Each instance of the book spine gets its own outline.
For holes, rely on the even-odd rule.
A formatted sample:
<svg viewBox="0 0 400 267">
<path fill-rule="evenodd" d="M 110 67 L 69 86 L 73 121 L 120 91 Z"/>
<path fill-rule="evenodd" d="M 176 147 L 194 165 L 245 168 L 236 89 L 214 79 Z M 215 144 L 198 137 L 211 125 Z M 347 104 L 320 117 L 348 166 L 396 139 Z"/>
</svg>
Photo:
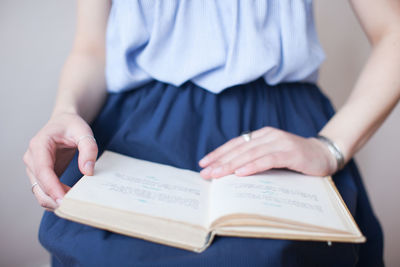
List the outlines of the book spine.
<svg viewBox="0 0 400 267">
<path fill-rule="evenodd" d="M 207 249 L 211 244 L 213 240 L 215 235 L 215 231 L 210 231 L 212 232 L 209 232 L 205 240 L 205 241 L 204 245 L 200 248 L 196 249 L 195 252 L 200 253 Z"/>
</svg>

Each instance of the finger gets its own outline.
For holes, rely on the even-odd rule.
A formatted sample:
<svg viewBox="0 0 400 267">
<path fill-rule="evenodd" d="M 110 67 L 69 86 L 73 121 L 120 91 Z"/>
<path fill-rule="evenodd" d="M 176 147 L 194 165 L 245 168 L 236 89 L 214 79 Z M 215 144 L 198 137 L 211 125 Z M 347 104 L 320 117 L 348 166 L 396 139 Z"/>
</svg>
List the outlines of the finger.
<svg viewBox="0 0 400 267">
<path fill-rule="evenodd" d="M 231 160 L 225 163 L 215 167 L 210 174 L 212 178 L 216 178 L 231 174 L 235 172 L 235 170 L 253 161 L 270 153 L 276 149 L 269 144 L 265 144 L 265 145 L 254 147 L 243 153 L 237 156 Z"/>
<path fill-rule="evenodd" d="M 44 193 L 51 197 L 53 200 L 62 199 L 65 193 L 60 181 L 54 171 L 54 154 L 55 146 L 52 141 L 46 140 L 48 141 L 43 140 L 43 141 L 36 143 L 31 151 L 32 155 L 33 167 L 33 174 Z"/>
<path fill-rule="evenodd" d="M 245 143 L 246 142 L 242 136 L 238 136 L 238 137 L 233 138 L 209 153 L 199 161 L 199 165 L 204 168 L 208 166 L 217 160 L 222 156 L 227 153 L 231 150 L 240 145 Z M 266 134 L 270 129 L 270 127 L 264 127 L 251 133 L 252 139 L 256 139 Z"/>
<path fill-rule="evenodd" d="M 54 200 L 44 193 L 44 192 L 38 184 L 32 188 L 32 191 L 34 195 L 41 207 L 46 208 L 46 209 L 51 211 L 58 207 L 58 205 Z M 26 167 L 26 172 L 28 176 L 31 183 L 32 184 L 36 183 L 36 179 L 31 171 L 27 168 Z"/>
<path fill-rule="evenodd" d="M 24 164 L 25 164 L 27 169 L 29 169 L 33 174 L 33 167 L 32 154 L 30 149 L 28 147 L 28 149 L 25 153 L 23 157 Z M 36 180 L 35 178 L 35 181 L 32 181 L 29 176 L 28 174 L 28 178 L 30 179 L 31 184 L 37 181 Z"/>
<path fill-rule="evenodd" d="M 243 143 L 243 140 L 241 140 L 241 137 L 237 137 L 228 141 L 203 157 L 199 162 L 199 166 L 203 167 L 204 168 L 215 162 L 215 160 L 226 153 L 230 150 L 239 145 Z"/>
<path fill-rule="evenodd" d="M 249 142 L 244 142 L 241 144 L 233 148 L 222 155 L 218 158 L 214 160 L 215 161 L 208 166 L 214 168 L 215 168 L 225 164 L 225 163 L 229 162 L 233 159 L 244 154 L 250 150 L 254 149 L 252 148 L 263 146 L 266 142 L 267 144 L 269 140 L 265 139 L 265 137 L 260 137 L 258 138 L 254 138 Z"/>
<path fill-rule="evenodd" d="M 88 133 L 80 136 L 76 141 L 78 148 L 79 152 L 78 161 L 79 168 L 82 173 L 86 175 L 93 175 L 94 171 L 94 167 L 98 152 L 98 147 L 91 131 Z"/>
<path fill-rule="evenodd" d="M 217 159 L 212 163 L 200 172 L 200 174 L 203 178 L 207 179 L 211 178 L 215 178 L 230 174 L 229 170 L 233 167 L 232 160 L 237 158 L 249 160 L 248 157 L 251 157 L 251 159 L 255 159 L 247 153 L 256 147 L 262 146 L 256 141 L 246 142 L 234 148 L 218 159 Z"/>
<path fill-rule="evenodd" d="M 290 162 L 290 156 L 286 155 L 288 154 L 284 152 L 277 152 L 275 153 L 271 153 L 246 164 L 242 167 L 236 170 L 235 174 L 239 176 L 246 176 L 255 174 L 264 171 L 275 168 L 284 168 L 288 166 Z"/>
<path fill-rule="evenodd" d="M 279 144 L 275 143 L 268 143 L 266 144 L 260 145 L 250 148 L 242 153 L 238 154 L 233 158 L 231 160 L 219 165 L 212 169 L 209 175 L 212 178 L 216 178 L 235 173 L 235 170 L 247 164 L 271 153 L 275 153 L 275 152 L 279 151 Z"/>
<path fill-rule="evenodd" d="M 50 211 L 54 211 L 59 205 L 50 197 L 44 193 L 40 186 L 35 186 L 33 190 L 33 192 L 40 206 Z"/>
<path fill-rule="evenodd" d="M 273 147 L 274 149 L 276 146 L 274 142 L 271 143 L 271 138 L 268 138 L 268 136 L 262 136 L 257 138 L 252 139 L 251 142 L 244 142 L 228 151 L 215 160 L 205 169 L 203 171 L 210 174 L 216 169 L 219 169 L 219 167 L 231 162 L 232 160 L 236 159 L 240 159 L 247 153 L 251 150 L 254 152 L 259 152 L 263 151 L 266 153 L 271 152 Z M 258 153 L 257 155 L 262 156 Z"/>
</svg>

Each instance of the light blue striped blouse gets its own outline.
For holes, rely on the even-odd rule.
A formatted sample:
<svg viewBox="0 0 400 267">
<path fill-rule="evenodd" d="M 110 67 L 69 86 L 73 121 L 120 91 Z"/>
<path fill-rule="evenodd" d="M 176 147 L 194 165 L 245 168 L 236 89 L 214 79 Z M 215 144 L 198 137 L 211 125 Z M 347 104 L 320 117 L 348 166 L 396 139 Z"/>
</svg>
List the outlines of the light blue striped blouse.
<svg viewBox="0 0 400 267">
<path fill-rule="evenodd" d="M 324 58 L 324 54 L 317 38 L 313 19 L 312 0 L 113 0 L 108 23 L 106 44 L 107 50 L 106 77 L 109 91 L 116 92 L 134 88 L 154 79 L 179 86 L 189 80 L 201 87 L 216 94 L 231 86 L 248 82 L 263 77 L 267 83 L 272 85 L 282 82 L 301 81 L 316 82 L 318 69 Z"/>
</svg>

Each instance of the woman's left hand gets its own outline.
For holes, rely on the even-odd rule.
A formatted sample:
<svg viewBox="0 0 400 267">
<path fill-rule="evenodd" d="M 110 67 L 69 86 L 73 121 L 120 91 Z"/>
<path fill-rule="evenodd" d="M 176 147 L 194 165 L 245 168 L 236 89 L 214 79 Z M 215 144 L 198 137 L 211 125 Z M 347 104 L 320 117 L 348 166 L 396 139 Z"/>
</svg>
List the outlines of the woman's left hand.
<svg viewBox="0 0 400 267">
<path fill-rule="evenodd" d="M 336 160 L 325 144 L 314 138 L 305 138 L 271 127 L 264 127 L 251 133 L 251 140 L 247 141 L 241 136 L 232 139 L 227 142 L 206 155 L 203 159 L 199 161 L 199 165 L 204 169 L 200 173 L 203 178 L 207 179 L 220 177 L 231 174 L 242 176 L 250 175 L 274 168 L 286 168 L 309 175 L 324 176 L 332 174 L 336 169 Z"/>
</svg>

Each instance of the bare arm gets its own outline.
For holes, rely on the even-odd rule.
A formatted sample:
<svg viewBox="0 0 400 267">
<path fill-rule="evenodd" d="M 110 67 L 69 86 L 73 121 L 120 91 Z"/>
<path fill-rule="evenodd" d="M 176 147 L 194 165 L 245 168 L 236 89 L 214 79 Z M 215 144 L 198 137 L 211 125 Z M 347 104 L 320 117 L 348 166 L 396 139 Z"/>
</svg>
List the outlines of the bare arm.
<svg viewBox="0 0 400 267">
<path fill-rule="evenodd" d="M 396 0 L 383 0 L 379 1 L 369 0 L 352 0 L 351 3 L 358 18 L 372 45 L 372 52 L 358 79 L 354 88 L 349 98 L 345 104 L 321 131 L 322 134 L 334 140 L 343 152 L 346 160 L 349 160 L 375 132 L 383 122 L 399 100 L 400 98 L 400 1 Z"/>
<path fill-rule="evenodd" d="M 106 87 L 104 70 L 105 66 L 105 37 L 106 27 L 110 6 L 110 0 L 87 0 L 78 2 L 78 18 L 76 34 L 73 48 L 64 66 L 61 76 L 55 106 L 51 118 L 41 130 L 31 140 L 28 149 L 24 155 L 24 161 L 26 165 L 26 171 L 32 184 L 36 182 L 39 184 L 32 189 L 40 205 L 50 210 L 57 207 L 57 200 L 61 199 L 69 188 L 58 180 L 58 176 L 62 173 L 77 149 L 79 150 L 79 168 L 81 172 L 88 175 L 92 174 L 98 150 L 96 143 L 92 138 L 83 138 L 81 137 L 93 135 L 88 123 L 93 120 L 105 100 L 106 92 Z"/>
<path fill-rule="evenodd" d="M 374 133 L 383 122 L 400 98 L 400 0 L 352 0 L 351 3 L 356 14 L 373 47 L 372 52 L 347 102 L 325 126 L 320 133 L 334 141 L 343 153 L 346 161 L 350 159 Z M 242 137 L 234 138 L 211 152 L 199 162 L 200 166 L 205 168 L 200 174 L 205 178 L 217 178 L 234 172 L 238 175 L 249 175 L 273 168 L 287 168 L 308 174 L 324 176 L 334 173 L 337 168 L 336 160 L 324 144 L 313 138 L 305 138 L 269 127 L 265 127 L 253 132 L 253 138 L 251 142 L 245 142 Z"/>
<path fill-rule="evenodd" d="M 105 32 L 108 15 L 110 7 L 110 0 L 87 0 L 83 1 L 78 1 L 78 19 L 75 39 L 72 51 L 66 61 L 61 76 L 56 103 L 54 110 L 53 115 L 63 112 L 77 113 L 89 122 L 93 119 L 98 112 L 104 100 L 106 93 L 106 88 L 104 71 L 105 65 Z"/>
</svg>

